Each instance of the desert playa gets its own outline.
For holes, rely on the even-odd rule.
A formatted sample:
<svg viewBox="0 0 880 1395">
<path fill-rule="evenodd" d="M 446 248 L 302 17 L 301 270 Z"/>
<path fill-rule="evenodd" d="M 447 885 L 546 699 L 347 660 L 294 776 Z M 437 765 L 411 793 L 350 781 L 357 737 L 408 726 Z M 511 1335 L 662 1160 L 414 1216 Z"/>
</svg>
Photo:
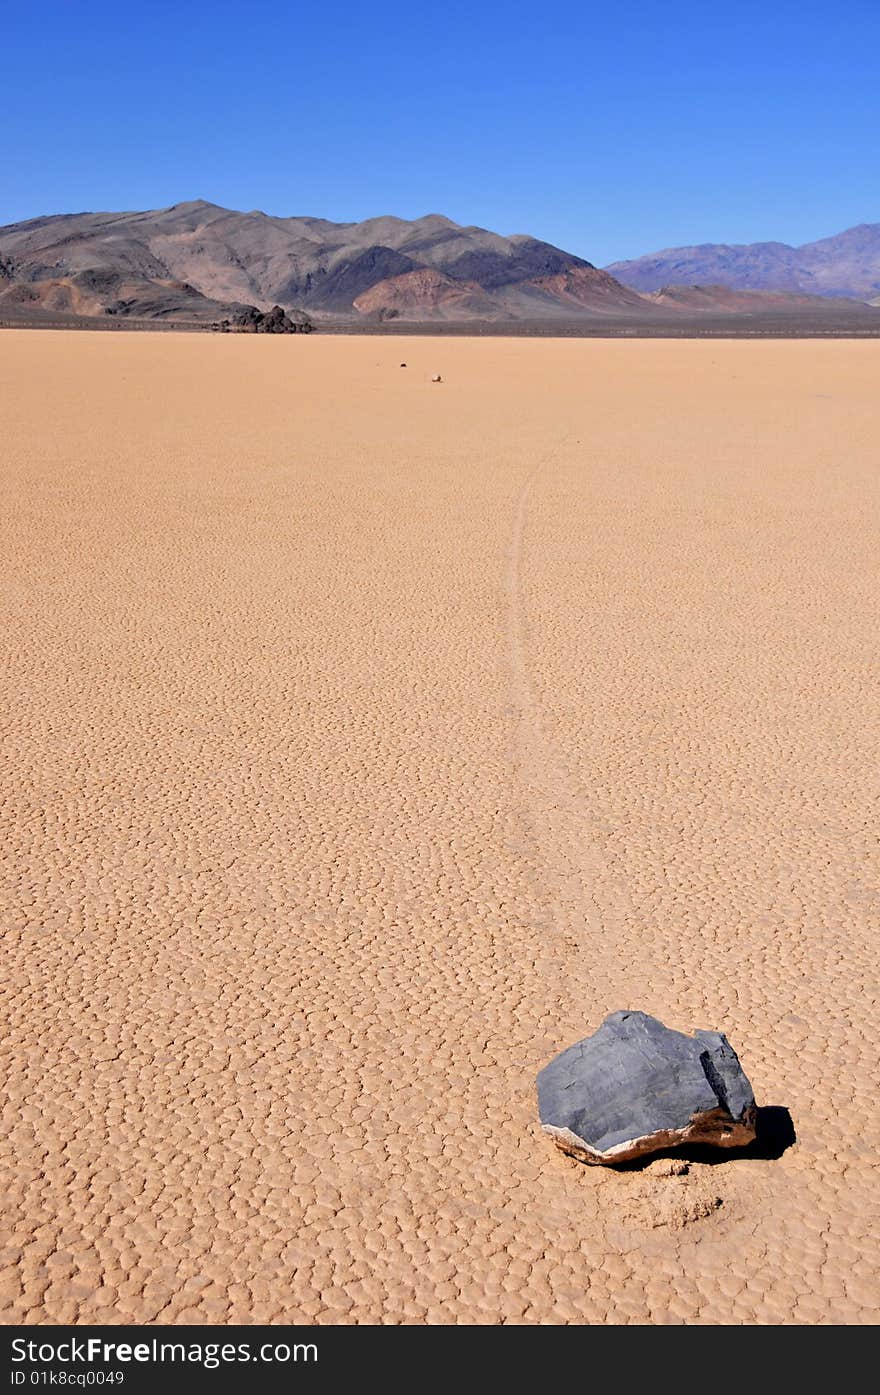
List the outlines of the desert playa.
<svg viewBox="0 0 880 1395">
<path fill-rule="evenodd" d="M 5 1228 L 0 1296 L 5 1323 L 864 1323 L 878 1320 L 877 1051 L 880 525 L 880 346 L 871 342 L 731 342 L 131 335 L 0 332 L 0 451 L 3 463 L 3 922 Z M 674 1028 L 726 1030 L 774 1127 L 746 1156 L 611 1169 L 584 1166 L 553 1149 L 536 1120 L 535 1073 L 619 1008 L 644 1009 Z"/>
</svg>

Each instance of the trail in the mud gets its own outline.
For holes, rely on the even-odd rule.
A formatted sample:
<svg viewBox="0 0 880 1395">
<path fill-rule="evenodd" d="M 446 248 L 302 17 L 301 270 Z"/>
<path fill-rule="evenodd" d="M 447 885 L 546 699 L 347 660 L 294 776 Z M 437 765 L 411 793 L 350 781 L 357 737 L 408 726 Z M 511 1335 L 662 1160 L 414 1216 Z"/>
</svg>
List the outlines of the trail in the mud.
<svg viewBox="0 0 880 1395">
<path fill-rule="evenodd" d="M 529 669 L 523 583 L 524 552 L 530 501 L 540 477 L 555 465 L 568 440 L 564 438 L 538 462 L 524 481 L 517 500 L 505 562 L 504 587 L 506 606 L 506 654 L 513 729 L 513 759 L 516 796 L 532 842 L 543 881 L 542 891 L 550 921 L 549 942 L 546 946 L 562 997 L 576 995 L 580 1012 L 587 1007 L 584 995 L 590 981 L 590 960 L 606 932 L 606 917 L 595 893 L 603 856 L 591 824 L 589 801 L 544 728 Z"/>
<path fill-rule="evenodd" d="M 505 562 L 506 652 L 513 727 L 513 765 L 517 799 L 538 869 L 539 897 L 546 907 L 547 918 L 541 963 L 564 1017 L 579 1023 L 584 1034 L 594 1029 L 610 1009 L 636 1004 L 650 973 L 650 947 L 633 945 L 613 906 L 602 900 L 602 878 L 622 870 L 610 867 L 587 791 L 568 768 L 555 744 L 547 734 L 529 669 L 523 578 L 529 506 L 541 476 L 559 460 L 564 440 L 539 461 L 524 481 L 517 500 Z M 617 1176 L 612 1187 L 603 1186 L 601 1211 L 592 1220 L 603 1247 L 629 1243 L 625 1237 L 661 1229 L 667 1260 L 675 1263 L 680 1228 L 713 1215 L 724 1203 L 725 1188 L 709 1169 L 659 1161 L 646 1171 Z M 595 1177 L 597 1185 L 609 1179 Z"/>
</svg>

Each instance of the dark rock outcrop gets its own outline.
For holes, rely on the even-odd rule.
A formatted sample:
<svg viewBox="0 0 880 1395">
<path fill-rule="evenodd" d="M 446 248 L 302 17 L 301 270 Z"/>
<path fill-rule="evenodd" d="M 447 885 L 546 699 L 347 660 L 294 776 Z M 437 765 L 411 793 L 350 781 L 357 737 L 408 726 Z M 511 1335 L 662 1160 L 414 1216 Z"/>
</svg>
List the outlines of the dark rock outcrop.
<svg viewBox="0 0 880 1395">
<path fill-rule="evenodd" d="M 218 327 L 224 331 L 251 333 L 308 333 L 313 329 L 312 321 L 304 312 L 297 310 L 285 311 L 280 305 L 275 305 L 271 310 L 264 312 L 253 306 L 247 306 L 230 320 L 223 320 Z"/>
<path fill-rule="evenodd" d="M 684 1143 L 699 1143 L 725 1147 L 743 1146 L 754 1140 L 756 1111 L 752 1089 L 736 1054 L 723 1034 L 699 1029 L 692 1037 L 675 1031 L 645 1013 L 621 1011 L 609 1015 L 594 1034 L 563 1051 L 537 1077 L 539 1113 L 542 1127 L 562 1150 L 590 1163 L 613 1164 Z"/>
</svg>

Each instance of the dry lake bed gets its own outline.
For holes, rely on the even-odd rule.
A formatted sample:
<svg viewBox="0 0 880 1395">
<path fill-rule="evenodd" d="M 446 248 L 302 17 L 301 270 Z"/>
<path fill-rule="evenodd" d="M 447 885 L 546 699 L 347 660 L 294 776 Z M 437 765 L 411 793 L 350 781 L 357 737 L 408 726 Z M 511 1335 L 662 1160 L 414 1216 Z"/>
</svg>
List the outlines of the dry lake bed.
<svg viewBox="0 0 880 1395">
<path fill-rule="evenodd" d="M 858 1323 L 878 1320 L 878 1010 L 880 727 L 880 343 L 124 335 L 0 331 L 0 455 L 2 459 L 2 957 L 5 1193 L 0 1315 L 5 1322 Z M 620 1170 L 586 1167 L 554 1150 L 537 1125 L 535 1074 L 554 1055 L 621 1007 L 729 1033 L 766 1113 L 764 1145 L 741 1155 Z"/>
</svg>

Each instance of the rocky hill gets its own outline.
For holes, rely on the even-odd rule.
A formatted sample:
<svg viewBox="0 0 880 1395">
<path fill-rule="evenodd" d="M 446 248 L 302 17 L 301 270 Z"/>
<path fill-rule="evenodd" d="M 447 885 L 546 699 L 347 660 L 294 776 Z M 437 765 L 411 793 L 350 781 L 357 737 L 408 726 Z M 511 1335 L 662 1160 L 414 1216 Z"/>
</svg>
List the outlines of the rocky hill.
<svg viewBox="0 0 880 1395">
<path fill-rule="evenodd" d="M 388 216 L 357 223 L 334 223 L 312 217 L 273 217 L 259 211 L 240 213 L 199 200 L 149 212 L 55 215 L 0 228 L 0 254 L 13 268 L 0 296 L 87 315 L 107 313 L 202 319 L 230 318 L 243 307 L 301 309 L 316 319 L 493 320 L 626 315 L 645 308 L 636 294 L 584 260 L 530 236 L 506 237 L 478 227 L 462 227 L 437 214 L 410 221 Z"/>
</svg>

